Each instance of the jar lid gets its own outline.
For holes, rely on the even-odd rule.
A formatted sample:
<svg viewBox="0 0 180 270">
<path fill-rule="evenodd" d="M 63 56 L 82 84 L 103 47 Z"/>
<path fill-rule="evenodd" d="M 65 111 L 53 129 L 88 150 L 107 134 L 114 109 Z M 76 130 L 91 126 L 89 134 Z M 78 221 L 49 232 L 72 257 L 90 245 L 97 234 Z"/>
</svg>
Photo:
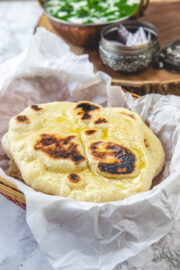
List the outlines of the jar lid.
<svg viewBox="0 0 180 270">
<path fill-rule="evenodd" d="M 180 40 L 177 40 L 169 44 L 161 51 L 159 59 L 159 67 L 161 68 L 165 68 L 170 71 L 176 73 L 180 73 Z"/>
</svg>

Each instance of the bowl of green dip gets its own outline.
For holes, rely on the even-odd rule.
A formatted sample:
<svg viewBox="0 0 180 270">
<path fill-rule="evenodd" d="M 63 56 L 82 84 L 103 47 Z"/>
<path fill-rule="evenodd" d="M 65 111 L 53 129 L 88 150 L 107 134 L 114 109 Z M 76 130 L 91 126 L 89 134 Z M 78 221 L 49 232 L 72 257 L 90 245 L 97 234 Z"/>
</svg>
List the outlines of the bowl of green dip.
<svg viewBox="0 0 180 270">
<path fill-rule="evenodd" d="M 148 4 L 149 0 L 38 0 L 43 8 L 51 24 L 58 34 L 73 44 L 80 46 L 87 47 L 96 47 L 100 38 L 100 32 L 102 28 L 112 23 L 116 23 L 130 18 L 136 18 L 140 17 L 143 13 Z"/>
</svg>

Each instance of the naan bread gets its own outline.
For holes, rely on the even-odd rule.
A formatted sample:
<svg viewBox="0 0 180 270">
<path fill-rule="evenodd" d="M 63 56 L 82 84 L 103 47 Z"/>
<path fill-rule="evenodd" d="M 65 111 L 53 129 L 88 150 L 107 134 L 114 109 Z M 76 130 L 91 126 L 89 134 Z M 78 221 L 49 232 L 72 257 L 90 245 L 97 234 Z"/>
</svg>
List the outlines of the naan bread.
<svg viewBox="0 0 180 270">
<path fill-rule="evenodd" d="M 164 162 L 164 152 L 161 144 L 159 140 L 149 128 L 145 125 L 140 116 L 135 113 L 123 108 L 104 108 L 99 105 L 84 101 L 79 103 L 63 102 L 56 102 L 30 106 L 17 116 L 11 119 L 9 125 L 9 130 L 3 138 L 2 143 L 4 150 L 11 160 L 11 165 L 9 173 L 22 179 L 35 190 L 54 195 L 62 196 L 84 201 L 104 202 L 124 199 L 134 194 L 148 190 L 151 186 L 153 178 L 161 172 Z"/>
</svg>

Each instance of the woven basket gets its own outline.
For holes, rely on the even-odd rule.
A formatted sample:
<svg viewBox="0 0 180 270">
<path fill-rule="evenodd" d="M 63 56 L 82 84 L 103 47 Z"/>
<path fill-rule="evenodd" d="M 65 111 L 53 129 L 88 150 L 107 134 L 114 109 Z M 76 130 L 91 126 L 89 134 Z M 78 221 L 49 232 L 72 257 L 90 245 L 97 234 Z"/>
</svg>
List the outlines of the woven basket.
<svg viewBox="0 0 180 270">
<path fill-rule="evenodd" d="M 26 209 L 26 202 L 24 194 L 18 189 L 16 185 L 0 177 L 0 194 L 1 194 L 6 197 L 6 198 L 24 209 Z M 139 96 L 126 91 L 127 90 L 123 90 L 123 92 L 131 94 L 134 99 L 138 98 Z"/>
<path fill-rule="evenodd" d="M 26 202 L 24 194 L 17 188 L 17 186 L 10 182 L 0 177 L 0 194 L 1 194 L 7 198 L 7 199 L 12 201 L 13 202 L 17 205 L 23 208 L 24 209 L 26 209 Z"/>
</svg>

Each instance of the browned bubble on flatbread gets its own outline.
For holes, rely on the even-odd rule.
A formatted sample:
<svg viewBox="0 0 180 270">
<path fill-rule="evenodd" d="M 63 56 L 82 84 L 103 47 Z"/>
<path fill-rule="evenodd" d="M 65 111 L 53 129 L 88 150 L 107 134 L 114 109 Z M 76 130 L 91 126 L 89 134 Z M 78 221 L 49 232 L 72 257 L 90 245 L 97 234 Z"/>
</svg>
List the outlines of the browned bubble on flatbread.
<svg viewBox="0 0 180 270">
<path fill-rule="evenodd" d="M 92 135 L 97 132 L 97 130 L 91 129 L 90 130 L 86 130 L 85 133 L 87 136 Z"/>
<path fill-rule="evenodd" d="M 88 102 L 82 102 L 78 104 L 75 108 L 76 109 L 81 109 L 81 111 L 77 113 L 79 114 L 77 115 L 81 115 L 81 120 L 86 120 L 91 118 L 91 116 L 90 112 L 94 111 L 95 110 L 100 110 L 100 107 L 96 105 L 92 104 Z"/>
<path fill-rule="evenodd" d="M 93 122 L 95 123 L 93 124 L 98 124 L 96 125 L 101 124 L 108 123 L 108 121 L 104 118 L 99 118 Z"/>
<path fill-rule="evenodd" d="M 122 114 L 132 118 L 132 119 L 136 120 L 136 117 L 132 114 L 131 114 L 124 112 L 119 112 Z"/>
<path fill-rule="evenodd" d="M 16 117 L 16 122 L 21 123 L 26 123 L 26 124 L 30 123 L 30 121 L 28 117 L 24 115 L 20 115 Z"/>
<path fill-rule="evenodd" d="M 31 105 L 31 108 L 35 111 L 39 111 L 43 109 L 37 105 Z"/>
<path fill-rule="evenodd" d="M 69 174 L 68 177 L 69 181 L 73 183 L 77 183 L 81 181 L 79 180 L 81 180 L 79 175 L 77 174 L 76 174 L 72 173 L 74 174 Z"/>
<path fill-rule="evenodd" d="M 111 142 L 107 142 L 97 141 L 99 142 L 92 143 L 90 147 L 90 148 L 91 153 L 95 159 L 99 161 L 98 166 L 98 168 L 101 172 L 114 175 L 126 175 L 130 174 L 135 170 L 136 160 L 135 155 L 127 148 L 121 145 Z"/>
<path fill-rule="evenodd" d="M 144 142 L 145 145 L 148 149 L 149 145 L 147 138 L 146 139 L 145 137 Z"/>
<path fill-rule="evenodd" d="M 37 140 L 36 144 L 34 145 L 34 149 L 37 151 L 41 151 L 45 153 L 51 157 L 51 158 L 58 159 L 69 159 L 73 161 L 77 166 L 79 164 L 86 159 L 85 158 L 79 151 L 78 148 L 78 144 L 72 141 L 76 136 L 68 136 L 64 138 L 60 137 L 56 135 L 48 134 L 41 134 L 40 136 L 40 140 Z"/>
</svg>

